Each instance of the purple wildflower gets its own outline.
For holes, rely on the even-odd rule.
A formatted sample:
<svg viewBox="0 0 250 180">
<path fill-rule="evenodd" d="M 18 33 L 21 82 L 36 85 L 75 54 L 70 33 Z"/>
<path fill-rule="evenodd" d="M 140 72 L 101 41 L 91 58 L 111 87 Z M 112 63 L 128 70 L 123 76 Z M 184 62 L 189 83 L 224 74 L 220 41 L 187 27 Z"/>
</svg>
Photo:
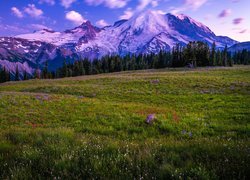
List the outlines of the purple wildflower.
<svg viewBox="0 0 250 180">
<path fill-rule="evenodd" d="M 151 114 L 147 116 L 146 121 L 147 124 L 152 124 L 156 119 L 156 118 L 155 114 Z"/>
</svg>

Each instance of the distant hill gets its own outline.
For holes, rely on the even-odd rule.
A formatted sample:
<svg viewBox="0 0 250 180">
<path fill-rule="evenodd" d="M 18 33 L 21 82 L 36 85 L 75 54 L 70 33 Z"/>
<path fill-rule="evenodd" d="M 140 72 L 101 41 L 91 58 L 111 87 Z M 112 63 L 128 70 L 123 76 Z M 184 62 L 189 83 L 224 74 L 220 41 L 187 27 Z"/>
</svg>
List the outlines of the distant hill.
<svg viewBox="0 0 250 180">
<path fill-rule="evenodd" d="M 244 49 L 248 50 L 249 52 L 250 50 L 250 41 L 248 42 L 246 42 L 238 43 L 234 45 L 229 48 L 229 51 L 233 52 L 242 51 Z"/>
</svg>

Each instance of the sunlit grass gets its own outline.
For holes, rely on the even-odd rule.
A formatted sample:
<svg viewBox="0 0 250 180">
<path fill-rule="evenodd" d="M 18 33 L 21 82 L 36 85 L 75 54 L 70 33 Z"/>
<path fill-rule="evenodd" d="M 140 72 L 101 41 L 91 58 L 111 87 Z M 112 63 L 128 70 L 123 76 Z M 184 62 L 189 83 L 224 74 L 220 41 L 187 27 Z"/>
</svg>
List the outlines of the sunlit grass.
<svg viewBox="0 0 250 180">
<path fill-rule="evenodd" d="M 33 80 L 21 82 L 11 82 L 0 85 L 0 179 L 13 178 L 17 179 L 36 178 L 45 178 L 80 179 L 84 178 L 121 179 L 136 179 L 145 178 L 167 179 L 194 178 L 201 179 L 234 178 L 243 179 L 249 177 L 250 161 L 249 151 L 250 121 L 250 69 L 248 65 L 239 67 L 211 69 L 205 68 L 193 70 L 181 69 L 151 70 L 87 76 L 54 80 Z M 146 117 L 152 113 L 156 116 L 156 120 L 151 126 L 145 123 Z"/>
</svg>

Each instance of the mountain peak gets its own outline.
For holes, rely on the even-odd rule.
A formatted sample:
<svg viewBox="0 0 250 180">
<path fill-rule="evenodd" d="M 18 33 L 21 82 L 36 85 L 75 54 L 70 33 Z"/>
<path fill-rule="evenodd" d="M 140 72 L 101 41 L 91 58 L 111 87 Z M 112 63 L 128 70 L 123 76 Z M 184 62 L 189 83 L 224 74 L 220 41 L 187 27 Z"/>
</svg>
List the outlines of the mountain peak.
<svg viewBox="0 0 250 180">
<path fill-rule="evenodd" d="M 101 31 L 101 29 L 93 25 L 92 24 L 90 21 L 85 21 L 87 22 L 84 22 L 79 26 L 69 30 L 66 30 L 65 33 L 77 33 L 86 32 L 84 31 L 89 32 L 93 32 L 97 33 Z"/>
<path fill-rule="evenodd" d="M 90 26 L 92 26 L 91 22 L 88 20 L 87 21 L 82 23 L 79 27 Z"/>
<path fill-rule="evenodd" d="M 161 14 L 156 11 L 146 10 L 148 11 L 144 11 L 137 14 L 127 21 L 129 22 L 125 23 L 128 24 L 135 29 L 143 29 L 149 32 L 151 32 L 164 31 L 168 29 L 168 25 L 167 20 L 165 16 Z"/>
</svg>

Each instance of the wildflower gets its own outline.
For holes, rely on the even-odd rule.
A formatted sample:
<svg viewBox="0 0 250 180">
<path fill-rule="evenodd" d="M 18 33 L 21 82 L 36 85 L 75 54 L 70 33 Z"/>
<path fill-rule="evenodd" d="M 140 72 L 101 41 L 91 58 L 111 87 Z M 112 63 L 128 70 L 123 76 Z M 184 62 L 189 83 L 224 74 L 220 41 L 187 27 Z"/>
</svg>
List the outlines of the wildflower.
<svg viewBox="0 0 250 180">
<path fill-rule="evenodd" d="M 155 114 L 149 114 L 146 119 L 146 123 L 148 124 L 152 124 L 156 119 L 156 118 Z"/>
<path fill-rule="evenodd" d="M 189 137 L 192 137 L 192 132 L 189 132 Z"/>
<path fill-rule="evenodd" d="M 186 134 L 187 133 L 186 130 L 182 130 L 182 134 Z"/>
<path fill-rule="evenodd" d="M 79 99 L 83 99 L 85 97 L 83 96 L 78 96 Z"/>
</svg>

